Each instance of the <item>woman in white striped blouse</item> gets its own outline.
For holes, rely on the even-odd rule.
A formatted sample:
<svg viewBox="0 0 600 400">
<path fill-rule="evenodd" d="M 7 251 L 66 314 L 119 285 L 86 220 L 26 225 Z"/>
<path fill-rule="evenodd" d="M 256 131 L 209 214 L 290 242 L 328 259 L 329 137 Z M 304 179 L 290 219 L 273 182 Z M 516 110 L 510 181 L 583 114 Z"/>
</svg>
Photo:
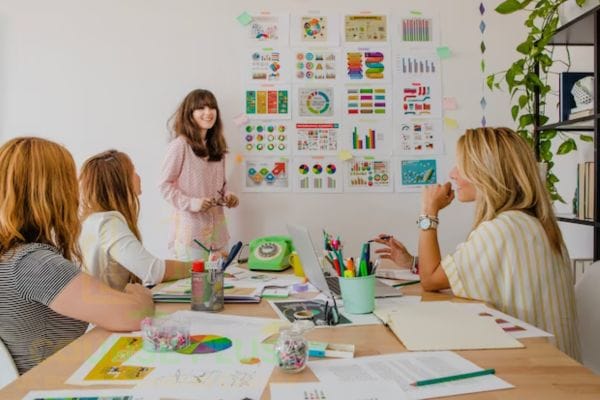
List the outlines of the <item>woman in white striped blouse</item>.
<svg viewBox="0 0 600 400">
<path fill-rule="evenodd" d="M 442 258 L 437 237 L 438 212 L 452 202 L 455 196 L 450 183 L 426 187 L 423 191 L 418 254 L 418 269 L 423 289 L 430 291 L 451 288 L 455 295 L 488 302 L 500 310 L 554 334 L 557 346 L 572 357 L 579 359 L 579 344 L 576 329 L 576 309 L 568 254 L 554 214 L 548 193 L 538 171 L 538 167 L 531 148 L 525 140 L 508 128 L 478 128 L 467 130 L 457 143 L 457 166 L 449 173 L 456 186 L 456 196 L 460 202 L 475 202 L 475 222 L 467 240 L 459 245 L 454 253 Z M 398 240 L 381 235 L 376 241 L 387 246 L 378 250 L 382 257 L 391 259 L 400 266 L 415 264 L 412 257 Z"/>
</svg>

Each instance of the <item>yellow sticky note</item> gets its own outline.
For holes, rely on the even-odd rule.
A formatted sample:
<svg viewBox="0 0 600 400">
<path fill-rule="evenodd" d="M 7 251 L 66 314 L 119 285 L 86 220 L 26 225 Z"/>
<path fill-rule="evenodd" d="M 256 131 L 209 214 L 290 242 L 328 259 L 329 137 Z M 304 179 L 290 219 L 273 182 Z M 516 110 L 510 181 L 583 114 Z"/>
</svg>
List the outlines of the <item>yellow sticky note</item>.
<svg viewBox="0 0 600 400">
<path fill-rule="evenodd" d="M 349 160 L 353 158 L 353 156 L 349 151 L 345 150 L 341 150 L 338 154 L 338 158 L 343 161 L 345 161 Z"/>
<path fill-rule="evenodd" d="M 458 122 L 458 121 L 452 118 L 446 117 L 444 117 L 444 123 L 445 127 L 453 129 L 457 129 L 459 127 Z"/>
<path fill-rule="evenodd" d="M 243 155 L 238 153 L 238 154 L 235 155 L 235 162 L 239 164 L 241 164 L 242 163 L 244 158 Z"/>
</svg>

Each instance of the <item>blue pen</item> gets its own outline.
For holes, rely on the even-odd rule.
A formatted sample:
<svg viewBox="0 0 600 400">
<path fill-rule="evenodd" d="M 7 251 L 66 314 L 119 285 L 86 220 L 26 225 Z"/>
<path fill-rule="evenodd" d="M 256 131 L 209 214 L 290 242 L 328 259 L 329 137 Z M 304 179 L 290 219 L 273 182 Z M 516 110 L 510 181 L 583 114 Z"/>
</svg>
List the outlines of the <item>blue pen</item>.
<svg viewBox="0 0 600 400">
<path fill-rule="evenodd" d="M 224 271 L 233 261 L 241 249 L 243 245 L 241 241 L 238 241 L 231 249 L 226 260 L 224 262 L 221 270 Z"/>
</svg>

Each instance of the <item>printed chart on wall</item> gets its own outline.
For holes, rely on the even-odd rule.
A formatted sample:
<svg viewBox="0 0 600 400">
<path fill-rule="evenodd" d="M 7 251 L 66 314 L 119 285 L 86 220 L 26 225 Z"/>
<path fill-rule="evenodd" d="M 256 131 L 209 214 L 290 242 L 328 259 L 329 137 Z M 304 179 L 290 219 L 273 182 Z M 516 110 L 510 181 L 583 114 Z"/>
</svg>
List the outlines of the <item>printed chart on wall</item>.
<svg viewBox="0 0 600 400">
<path fill-rule="evenodd" d="M 365 85 L 361 86 L 351 85 L 345 86 L 344 113 L 345 117 L 356 118 L 362 118 L 366 117 L 370 118 L 387 119 L 391 119 L 392 115 L 391 98 L 391 87 L 386 85 L 382 86 Z"/>
<path fill-rule="evenodd" d="M 335 118 L 337 114 L 336 109 L 335 88 L 332 86 L 322 86 L 320 87 L 295 87 L 296 95 L 295 95 L 297 110 L 295 116 L 299 118 L 318 118 L 322 117 L 327 118 Z"/>
<path fill-rule="evenodd" d="M 352 153 L 365 155 L 378 154 L 391 154 L 393 146 L 391 122 L 387 120 L 365 119 L 361 120 L 357 119 L 347 120 L 343 123 L 344 140 L 344 144 Z"/>
<path fill-rule="evenodd" d="M 288 192 L 290 189 L 288 174 L 288 168 L 289 160 L 286 158 L 251 158 L 249 157 L 244 160 L 245 171 L 244 182 L 244 191 L 249 192 Z"/>
<path fill-rule="evenodd" d="M 262 83 L 270 83 L 275 84 L 280 83 L 289 82 L 291 65 L 290 54 L 287 49 L 258 48 L 250 51 L 246 57 L 246 65 L 244 71 L 244 80 L 249 83 L 259 84 Z"/>
<path fill-rule="evenodd" d="M 344 77 L 347 81 L 354 82 L 367 82 L 374 81 L 381 82 L 391 80 L 391 67 L 387 64 L 391 65 L 391 51 L 386 47 L 351 47 L 344 49 L 343 63 L 345 72 Z"/>
<path fill-rule="evenodd" d="M 398 118 L 410 118 L 414 117 L 427 118 L 441 118 L 441 86 L 438 80 L 414 78 L 401 79 L 395 84 L 397 96 L 396 101 L 396 109 L 398 114 Z"/>
<path fill-rule="evenodd" d="M 398 121 L 395 125 L 394 132 L 395 142 L 394 153 L 402 155 L 420 155 L 443 154 L 444 150 L 443 143 L 443 127 L 441 119 L 408 119 Z"/>
<path fill-rule="evenodd" d="M 418 159 L 412 158 L 411 159 L 401 158 L 396 160 L 396 174 L 397 178 L 396 187 L 396 192 L 420 192 L 424 186 L 439 183 L 441 174 L 440 169 L 440 160 L 436 157 L 427 157 Z"/>
<path fill-rule="evenodd" d="M 245 105 L 246 115 L 251 118 L 291 119 L 291 114 L 289 104 L 290 87 L 285 85 L 259 85 L 261 86 L 249 87 L 245 90 Z"/>
<path fill-rule="evenodd" d="M 301 193 L 339 193 L 343 191 L 343 174 L 341 170 L 342 162 L 334 157 L 294 157 L 292 165 L 294 180 L 294 191 Z"/>
<path fill-rule="evenodd" d="M 396 30 L 396 34 L 397 40 L 393 41 L 403 46 L 417 47 L 415 46 L 433 46 L 439 44 L 439 31 L 437 19 L 430 15 L 425 15 L 417 11 L 415 11 L 409 14 L 402 15 L 395 19 L 398 23 Z"/>
<path fill-rule="evenodd" d="M 339 16 L 336 14 L 328 14 L 317 11 L 305 12 L 307 13 L 293 14 L 291 17 L 290 41 L 292 46 L 322 46 L 335 47 L 339 45 Z"/>
<path fill-rule="evenodd" d="M 272 121 L 250 120 L 246 125 L 241 127 L 241 132 L 244 139 L 244 150 L 246 153 L 260 155 L 277 155 L 290 154 L 290 144 L 291 124 L 289 121 L 277 120 Z"/>
<path fill-rule="evenodd" d="M 295 82 L 331 81 L 335 81 L 340 75 L 339 70 L 340 51 L 329 49 L 307 48 L 305 49 L 296 49 L 293 54 L 294 60 L 294 69 L 293 78 Z"/>
<path fill-rule="evenodd" d="M 375 15 L 368 13 L 361 14 L 345 15 L 344 18 L 344 30 L 343 35 L 344 41 L 348 43 L 367 42 L 388 42 L 388 34 L 387 15 Z"/>
<path fill-rule="evenodd" d="M 393 179 L 392 162 L 390 158 L 374 157 L 355 157 L 345 163 L 345 191 L 352 192 L 393 192 Z"/>
<path fill-rule="evenodd" d="M 328 155 L 337 153 L 340 148 L 340 123 L 325 121 L 323 122 L 297 122 L 295 125 L 294 150 L 294 154 L 326 154 Z"/>
<path fill-rule="evenodd" d="M 246 26 L 247 32 L 247 42 L 251 45 L 253 44 L 259 46 L 287 46 L 289 43 L 289 14 L 273 14 L 267 11 L 253 14 L 251 23 Z"/>
</svg>

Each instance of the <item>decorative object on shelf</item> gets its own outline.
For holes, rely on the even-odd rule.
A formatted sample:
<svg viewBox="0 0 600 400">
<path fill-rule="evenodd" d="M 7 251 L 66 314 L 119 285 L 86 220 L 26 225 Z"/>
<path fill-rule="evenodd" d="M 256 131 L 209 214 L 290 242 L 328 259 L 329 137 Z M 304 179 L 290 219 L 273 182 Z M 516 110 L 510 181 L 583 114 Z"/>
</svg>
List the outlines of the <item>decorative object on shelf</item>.
<svg viewBox="0 0 600 400">
<path fill-rule="evenodd" d="M 571 94 L 572 94 L 575 101 L 576 107 L 571 110 L 571 114 L 578 112 L 590 111 L 590 114 L 593 109 L 594 103 L 593 99 L 594 93 L 593 87 L 594 83 L 594 79 L 593 76 L 586 76 L 576 82 L 571 90 Z"/>
<path fill-rule="evenodd" d="M 597 0 L 539 0 L 534 3 L 530 0 L 505 0 L 496 7 L 496 11 L 501 14 L 509 14 L 524 10 L 530 10 L 524 24 L 527 28 L 527 38 L 515 48 L 521 56 L 507 70 L 489 75 L 486 82 L 490 89 L 500 89 L 502 84 L 506 84 L 514 103 L 511 109 L 511 114 L 517 125 L 516 131 L 533 146 L 537 146 L 539 153 L 539 160 L 547 164 L 546 184 L 552 199 L 565 202 L 555 186 L 559 180 L 552 170 L 554 165 L 552 139 L 559 139 L 563 142 L 556 149 L 556 155 L 566 154 L 578 148 L 574 138 L 554 129 L 539 131 L 536 139 L 536 128 L 545 125 L 550 120 L 545 114 L 546 98 L 553 91 L 546 78 L 553 63 L 553 49 L 549 45 L 559 25 L 558 9 L 565 3 L 575 3 L 578 7 L 597 2 Z M 580 140 L 593 141 L 592 137 L 587 135 L 579 135 Z"/>
<path fill-rule="evenodd" d="M 593 112 L 593 103 L 592 99 L 593 93 L 593 73 L 589 72 L 561 72 L 559 78 L 559 90 L 560 100 L 559 104 L 560 120 L 565 121 L 589 115 Z M 586 78 L 587 83 L 580 82 Z"/>
</svg>

